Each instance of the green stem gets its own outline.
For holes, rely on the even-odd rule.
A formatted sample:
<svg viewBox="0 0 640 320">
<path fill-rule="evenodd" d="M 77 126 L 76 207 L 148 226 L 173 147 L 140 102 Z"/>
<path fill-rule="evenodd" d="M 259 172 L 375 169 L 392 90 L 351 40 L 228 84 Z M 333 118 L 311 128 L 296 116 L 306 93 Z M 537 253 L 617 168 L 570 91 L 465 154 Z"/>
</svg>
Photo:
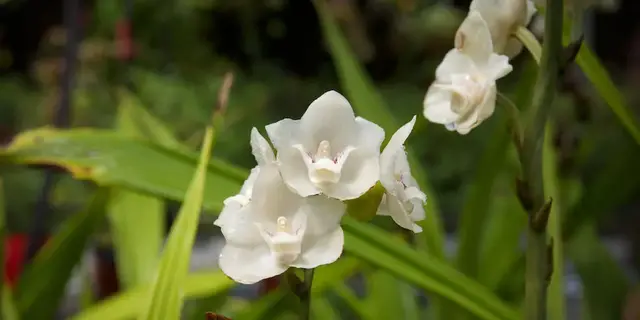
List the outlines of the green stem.
<svg viewBox="0 0 640 320">
<path fill-rule="evenodd" d="M 563 11 L 563 0 L 546 0 L 544 43 L 540 57 L 540 67 L 533 94 L 529 120 L 524 129 L 522 149 L 519 155 L 523 173 L 523 181 L 520 194 L 521 200 L 529 216 L 529 226 L 526 234 L 527 238 L 525 291 L 525 320 L 545 320 L 547 313 L 546 307 L 547 283 L 552 267 L 550 263 L 547 240 L 547 220 L 550 208 L 544 195 L 542 177 L 542 144 L 545 132 L 545 128 L 551 109 L 557 86 L 560 60 L 562 59 Z M 538 54 L 537 41 L 530 32 L 519 29 L 515 34 L 530 51 L 535 58 Z"/>
<path fill-rule="evenodd" d="M 541 56 L 542 49 L 540 44 L 534 34 L 530 30 L 525 27 L 521 26 L 516 30 L 515 34 L 514 34 L 519 41 L 522 42 L 537 63 L 540 64 Z"/>
<path fill-rule="evenodd" d="M 302 284 L 302 286 L 298 288 L 298 292 L 297 294 L 300 300 L 301 307 L 300 311 L 300 315 L 299 320 L 309 320 L 310 318 L 311 289 L 314 273 L 314 269 L 304 269 L 304 278 Z"/>
</svg>

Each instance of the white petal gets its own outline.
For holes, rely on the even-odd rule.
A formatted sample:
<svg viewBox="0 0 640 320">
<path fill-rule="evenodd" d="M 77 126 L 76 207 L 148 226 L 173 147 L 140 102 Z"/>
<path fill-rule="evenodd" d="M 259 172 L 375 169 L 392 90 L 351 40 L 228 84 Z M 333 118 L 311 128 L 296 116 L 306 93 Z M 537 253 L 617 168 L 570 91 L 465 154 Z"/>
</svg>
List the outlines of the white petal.
<svg viewBox="0 0 640 320">
<path fill-rule="evenodd" d="M 357 198 L 369 190 L 379 179 L 380 172 L 379 161 L 379 151 L 375 152 L 361 148 L 357 148 L 350 153 L 342 168 L 342 173 L 339 183 L 329 185 L 322 191 L 329 197 L 341 200 L 348 200 Z"/>
<path fill-rule="evenodd" d="M 304 199 L 290 190 L 283 181 L 277 166 L 272 165 L 262 167 L 254 185 L 252 200 L 249 206 L 254 215 L 254 222 L 267 222 L 274 223 L 279 216 L 292 217 L 303 203 Z"/>
<path fill-rule="evenodd" d="M 361 117 L 356 117 L 355 121 L 358 129 L 358 140 L 353 144 L 359 148 L 364 148 L 379 152 L 380 148 L 385 137 L 385 133 L 383 129 L 378 125 Z"/>
<path fill-rule="evenodd" d="M 311 181 L 309 177 L 307 163 L 301 154 L 299 149 L 295 147 L 288 147 L 283 149 L 279 150 L 278 155 L 279 168 L 286 185 L 299 195 L 305 197 L 322 193 Z"/>
<path fill-rule="evenodd" d="M 271 147 L 267 141 L 258 131 L 255 127 L 251 129 L 250 142 L 252 152 L 259 166 L 261 166 L 275 161 L 275 157 L 273 151 Z"/>
<path fill-rule="evenodd" d="M 449 51 L 445 56 L 440 64 L 437 66 L 435 74 L 436 74 L 436 81 L 442 83 L 447 83 L 451 82 L 451 76 L 454 74 L 465 73 L 469 73 L 476 69 L 473 60 L 467 55 L 455 48 Z"/>
<path fill-rule="evenodd" d="M 491 54 L 489 58 L 488 63 L 484 65 L 481 71 L 485 77 L 494 81 L 503 77 L 510 73 L 513 69 L 509 62 L 508 56 L 504 55 Z"/>
<path fill-rule="evenodd" d="M 307 223 L 308 227 L 306 231 L 308 235 L 317 236 L 331 232 L 339 227 L 341 219 L 345 213 L 346 207 L 344 203 L 338 200 L 329 198 L 322 195 L 316 196 L 305 198 L 305 203 L 302 210 L 307 214 Z"/>
<path fill-rule="evenodd" d="M 246 206 L 241 208 L 233 210 L 224 210 L 214 224 L 218 225 L 227 243 L 230 243 L 238 245 L 255 245 L 263 242 L 255 225 L 256 216 L 251 206 Z"/>
<path fill-rule="evenodd" d="M 254 184 L 260 170 L 260 166 L 255 166 L 257 167 L 252 168 L 249 176 L 245 181 L 240 191 L 240 194 L 246 196 L 250 198 L 251 197 Z"/>
<path fill-rule="evenodd" d="M 478 11 L 471 11 L 462 23 L 456 33 L 455 40 L 455 47 L 467 55 L 477 64 L 483 64 L 489 59 L 489 55 L 494 51 L 493 43 L 490 30 L 486 22 Z"/>
<path fill-rule="evenodd" d="M 424 114 L 425 118 L 432 122 L 440 124 L 448 124 L 456 121 L 460 117 L 452 109 L 452 105 L 453 93 L 450 87 L 438 84 L 432 84 L 426 94 L 424 101 Z"/>
<path fill-rule="evenodd" d="M 343 231 L 339 226 L 336 229 L 322 236 L 316 237 L 308 237 L 303 246 L 303 250 L 302 254 L 296 262 L 291 266 L 295 267 L 309 269 L 335 262 L 340 256 L 343 250 L 344 242 L 344 236 Z"/>
<path fill-rule="evenodd" d="M 270 139 L 274 146 L 279 152 L 283 149 L 288 148 L 295 144 L 302 143 L 300 139 L 301 138 L 300 131 L 300 120 L 284 119 L 277 122 L 267 125 L 265 128 Z"/>
<path fill-rule="evenodd" d="M 478 107 L 478 120 L 483 121 L 487 119 L 494 113 L 495 109 L 497 91 L 498 90 L 494 82 L 489 88 L 482 102 Z"/>
<path fill-rule="evenodd" d="M 534 2 L 530 0 L 527 0 L 527 10 L 525 22 L 524 21 L 524 26 L 528 26 L 530 23 L 533 17 L 537 11 L 536 7 Z"/>
<path fill-rule="evenodd" d="M 404 153 L 404 144 L 412 130 L 416 120 L 415 115 L 411 120 L 396 131 L 391 138 L 381 154 L 380 159 L 381 174 L 380 181 L 385 188 L 389 189 L 393 188 L 394 184 L 396 170 L 395 169 L 395 159 L 398 152 Z"/>
<path fill-rule="evenodd" d="M 409 214 L 405 209 L 400 200 L 396 197 L 390 194 L 387 194 L 387 199 L 388 211 L 393 220 L 401 227 L 412 231 L 418 233 L 422 231 L 421 227 L 414 223 Z"/>
<path fill-rule="evenodd" d="M 349 138 L 355 137 L 357 130 L 354 113 L 352 108 L 348 101 L 341 95 L 335 91 L 328 91 L 312 102 L 300 120 L 300 128 L 302 136 L 305 138 L 304 145 L 315 153 L 317 147 L 321 141 L 326 140 L 331 143 L 331 147 L 337 150 L 343 149 L 348 143 Z"/>
<path fill-rule="evenodd" d="M 264 279 L 272 277 L 282 273 L 289 267 L 278 264 L 266 244 L 253 247 L 244 247 L 227 244 L 222 250 L 219 257 L 219 267 L 224 273 L 235 281 L 244 284 L 252 284 Z"/>
</svg>

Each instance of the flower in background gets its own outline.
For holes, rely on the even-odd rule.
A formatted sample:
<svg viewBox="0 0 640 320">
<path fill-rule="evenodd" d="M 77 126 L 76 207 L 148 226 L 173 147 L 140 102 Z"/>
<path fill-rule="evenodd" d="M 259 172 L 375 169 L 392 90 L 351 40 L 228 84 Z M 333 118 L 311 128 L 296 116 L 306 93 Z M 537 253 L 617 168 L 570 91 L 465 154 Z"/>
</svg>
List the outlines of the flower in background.
<svg viewBox="0 0 640 320">
<path fill-rule="evenodd" d="M 422 231 L 421 227 L 413 222 L 425 219 L 425 212 L 423 206 L 426 202 L 426 196 L 419 188 L 418 184 L 412 176 L 404 147 L 405 142 L 412 130 L 416 120 L 415 115 L 411 121 L 400 128 L 391 138 L 380 157 L 380 164 L 381 170 L 380 177 L 380 181 L 386 191 L 382 199 L 378 212 L 379 215 L 389 215 L 400 226 L 417 233 Z"/>
<path fill-rule="evenodd" d="M 473 0 L 470 5 L 469 12 L 469 16 L 474 12 L 478 12 L 485 21 L 490 32 L 493 43 L 493 51 L 499 54 L 503 54 L 512 59 L 521 52 L 523 46 L 521 42 L 513 36 L 514 32 L 520 27 L 527 27 L 536 11 L 533 1 L 529 0 Z M 455 39 L 456 47 L 462 47 L 467 39 L 464 37 L 466 33 L 473 32 L 473 28 L 477 27 L 476 22 L 472 19 L 466 18 L 460 26 Z"/>
<path fill-rule="evenodd" d="M 288 186 L 302 197 L 321 194 L 340 200 L 356 199 L 371 188 L 379 180 L 379 157 L 381 144 L 384 139 L 384 130 L 374 123 L 355 116 L 350 104 L 341 94 L 330 90 L 312 102 L 300 120 L 285 119 L 267 126 L 266 130 L 277 151 L 277 157 L 283 179 Z"/>
<path fill-rule="evenodd" d="M 507 56 L 495 54 L 490 32 L 486 23 L 480 14 L 474 11 L 470 13 L 465 22 L 466 26 L 458 31 L 461 40 L 457 42 L 457 47 L 449 51 L 436 70 L 436 79 L 429 89 L 424 100 L 424 115 L 429 121 L 445 125 L 448 130 L 455 131 L 461 134 L 466 134 L 494 113 L 497 92 L 496 81 L 511 72 L 512 67 L 509 63 Z"/>
<path fill-rule="evenodd" d="M 290 267 L 305 268 L 314 268 L 318 266 L 331 263 L 338 259 L 342 252 L 344 240 L 343 232 L 340 226 L 340 221 L 345 209 L 342 202 L 321 195 L 304 198 L 290 191 L 283 181 L 276 165 L 268 165 L 260 168 L 254 184 L 251 199 L 248 204 L 238 210 L 223 212 L 220 217 L 224 222 L 221 227 L 226 243 L 219 256 L 219 266 L 224 273 L 237 282 L 247 284 L 251 284 L 282 273 Z"/>
</svg>

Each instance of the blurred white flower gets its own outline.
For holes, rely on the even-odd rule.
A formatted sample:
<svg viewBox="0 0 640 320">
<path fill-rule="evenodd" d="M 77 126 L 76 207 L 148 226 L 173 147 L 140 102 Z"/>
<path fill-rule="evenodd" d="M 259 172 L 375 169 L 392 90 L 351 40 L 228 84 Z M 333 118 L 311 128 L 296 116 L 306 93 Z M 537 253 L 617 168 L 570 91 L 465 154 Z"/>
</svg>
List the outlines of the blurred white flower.
<svg viewBox="0 0 640 320">
<path fill-rule="evenodd" d="M 489 30 L 481 15 L 475 11 L 470 13 L 466 20 L 468 26 L 462 37 L 462 46 L 450 50 L 436 70 L 436 79 L 429 89 L 424 100 L 424 115 L 429 121 L 445 125 L 448 130 L 454 130 L 461 134 L 466 134 L 494 113 L 497 92 L 496 81 L 511 72 L 512 68 L 506 56 L 493 53 L 493 46 Z"/>
<path fill-rule="evenodd" d="M 354 199 L 362 195 L 379 180 L 379 157 L 381 144 L 384 139 L 384 130 L 377 125 L 360 117 L 356 117 L 348 101 L 341 94 L 330 90 L 312 102 L 300 120 L 285 119 L 267 126 L 266 130 L 277 151 L 277 157 L 283 179 L 290 188 L 303 197 L 321 194 L 340 200 Z"/>
<path fill-rule="evenodd" d="M 533 1 L 529 0 L 473 0 L 470 5 L 469 11 L 469 15 L 474 12 L 479 12 L 487 25 L 491 35 L 493 43 L 493 51 L 499 54 L 504 54 L 510 58 L 514 57 L 522 51 L 523 44 L 512 35 L 520 26 L 527 27 L 536 11 Z M 457 48 L 461 48 L 467 40 L 466 34 L 473 34 L 476 27 L 476 22 L 467 18 L 463 22 L 460 26 L 456 34 L 455 43 Z"/>
<path fill-rule="evenodd" d="M 380 157 L 380 165 L 381 169 L 380 182 L 386 190 L 379 207 L 378 212 L 379 215 L 389 215 L 400 226 L 418 233 L 422 231 L 421 227 L 413 222 L 425 219 L 425 212 L 423 206 L 426 202 L 426 196 L 420 189 L 416 181 L 412 176 L 404 147 L 405 142 L 413 128 L 416 120 L 415 115 L 411 121 L 400 128 L 391 138 Z"/>
<path fill-rule="evenodd" d="M 237 282 L 247 284 L 251 284 L 282 273 L 290 267 L 305 268 L 314 268 L 318 266 L 331 263 L 338 259 L 342 252 L 344 240 L 343 232 L 340 226 L 340 221 L 345 209 L 342 202 L 322 196 L 303 198 L 292 192 L 283 182 L 276 165 L 271 164 L 260 167 L 255 180 L 250 202 L 236 210 L 227 210 L 222 213 L 219 219 L 223 221 L 221 229 L 226 241 L 219 258 L 219 266 L 224 273 Z"/>
</svg>

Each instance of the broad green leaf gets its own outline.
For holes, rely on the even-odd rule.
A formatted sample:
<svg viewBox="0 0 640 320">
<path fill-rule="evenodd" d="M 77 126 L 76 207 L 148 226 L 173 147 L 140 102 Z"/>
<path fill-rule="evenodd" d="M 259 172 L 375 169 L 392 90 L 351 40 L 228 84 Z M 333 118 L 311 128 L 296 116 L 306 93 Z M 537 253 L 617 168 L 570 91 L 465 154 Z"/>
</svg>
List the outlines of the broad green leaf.
<svg viewBox="0 0 640 320">
<path fill-rule="evenodd" d="M 187 185 L 181 183 L 182 178 L 168 172 L 175 173 L 178 167 L 183 174 L 193 173 L 194 161 L 188 157 L 177 157 L 174 152 L 158 146 L 152 149 L 146 143 L 95 130 L 70 130 L 59 132 L 50 132 L 39 140 L 38 147 L 25 143 L 12 144 L 4 154 L 0 153 L 0 161 L 23 163 L 58 163 L 64 165 L 71 164 L 75 165 L 82 164 L 87 171 L 96 172 L 95 168 L 100 168 L 98 178 L 111 177 L 101 182 L 120 187 L 131 187 L 154 195 L 181 200 Z M 345 217 L 343 226 L 346 236 L 345 252 L 360 257 L 375 266 L 385 269 L 399 278 L 460 304 L 460 306 L 485 319 L 513 319 L 516 312 L 507 306 L 488 290 L 472 280 L 466 277 L 435 256 L 414 250 L 401 241 L 394 239 L 387 233 L 375 227 Z M 242 183 L 242 179 L 223 178 L 211 166 L 207 178 L 225 183 L 224 190 L 218 184 L 207 190 L 208 197 L 202 202 L 206 208 L 219 209 L 223 198 L 211 190 L 231 195 L 238 191 Z M 18 141 L 34 136 L 34 132 L 21 134 Z M 90 157 L 85 150 L 91 150 L 95 156 L 100 153 L 101 157 Z M 105 166 L 110 163 L 121 163 L 127 165 Z M 96 178 L 96 175 L 85 175 L 89 178 Z M 73 152 L 64 152 L 64 148 L 68 148 Z M 140 154 L 147 152 L 141 161 Z M 111 153 L 117 153 L 117 158 L 113 158 Z M 126 148 L 126 152 L 117 151 Z"/>
<path fill-rule="evenodd" d="M 553 271 L 550 283 L 548 288 L 547 303 L 548 317 L 552 320 L 563 320 L 566 316 L 564 280 L 564 263 L 562 225 L 562 216 L 564 209 L 559 187 L 559 179 L 557 169 L 557 159 L 555 150 L 552 143 L 553 139 L 553 131 L 550 123 L 548 121 L 543 146 L 543 181 L 545 197 L 553 199 L 548 225 L 548 232 L 551 237 L 553 245 L 552 250 Z"/>
<path fill-rule="evenodd" d="M 318 12 L 325 40 L 329 47 L 338 74 L 347 96 L 359 115 L 378 124 L 385 130 L 387 139 L 401 126 L 395 118 L 392 112 L 385 104 L 381 96 L 377 91 L 350 49 L 347 41 L 339 29 L 330 12 L 325 0 L 314 0 L 315 7 Z M 419 223 L 425 230 L 416 236 L 423 239 L 418 243 L 425 245 L 429 253 L 441 258 L 444 258 L 444 231 L 440 215 L 437 209 L 436 199 L 428 182 L 427 175 L 409 149 L 408 155 L 414 177 L 418 180 L 422 189 L 429 196 L 426 207 L 427 219 Z"/>
<path fill-rule="evenodd" d="M 126 289 L 134 287 L 139 284 L 149 282 L 154 278 L 159 260 L 160 251 L 164 237 L 165 227 L 164 219 L 165 215 L 164 203 L 161 199 L 122 188 L 113 190 L 107 207 L 111 234 L 115 249 L 115 258 L 120 284 Z"/>
<path fill-rule="evenodd" d="M 107 189 L 99 189 L 86 210 L 75 214 L 63 223 L 59 231 L 45 245 L 37 254 L 32 263 L 26 267 L 19 281 L 15 295 L 16 305 L 22 319 L 53 319 L 61 299 L 64 295 L 66 284 L 75 266 L 80 260 L 90 236 L 103 220 L 104 216 L 104 209 L 109 193 Z"/>
<path fill-rule="evenodd" d="M 0 163 L 47 164 L 63 167 L 78 179 L 91 180 L 101 185 L 124 187 L 145 193 L 178 200 L 184 199 L 186 189 L 195 171 L 197 160 L 196 154 L 190 156 L 138 139 L 133 139 L 108 130 L 90 129 L 59 130 L 48 128 L 42 128 L 20 134 L 8 148 L 0 151 Z M 218 160 L 212 159 L 207 171 L 204 206 L 211 209 L 219 210 L 224 199 L 238 192 L 240 183 L 248 176 L 246 171 Z"/>
<path fill-rule="evenodd" d="M 198 166 L 186 192 L 184 201 L 169 234 L 161 259 L 158 271 L 151 290 L 151 301 L 145 313 L 143 318 L 151 320 L 172 319 L 179 319 L 184 296 L 181 292 L 181 284 L 187 276 L 191 253 L 194 243 L 205 190 L 205 181 L 207 173 L 207 169 L 215 134 L 213 126 L 208 126 L 206 132 Z"/>
<path fill-rule="evenodd" d="M 112 193 L 108 206 L 108 214 L 112 238 L 115 246 L 116 260 L 119 281 L 124 288 L 131 288 L 141 283 L 151 281 L 156 271 L 165 230 L 165 208 L 163 200 L 125 189 L 115 189 Z M 183 147 L 163 125 L 142 108 L 134 97 L 126 91 L 121 91 L 117 122 L 117 130 L 127 136 L 142 139 L 178 150 Z M 139 227 L 144 224 L 144 228 Z"/>
<path fill-rule="evenodd" d="M 72 318 L 74 320 L 110 320 L 129 319 L 137 317 L 143 312 L 150 295 L 151 284 L 142 284 L 107 299 L 83 311 Z M 225 292 L 236 284 L 220 271 L 210 271 L 188 274 L 181 285 L 185 298 L 200 298 Z"/>
</svg>

